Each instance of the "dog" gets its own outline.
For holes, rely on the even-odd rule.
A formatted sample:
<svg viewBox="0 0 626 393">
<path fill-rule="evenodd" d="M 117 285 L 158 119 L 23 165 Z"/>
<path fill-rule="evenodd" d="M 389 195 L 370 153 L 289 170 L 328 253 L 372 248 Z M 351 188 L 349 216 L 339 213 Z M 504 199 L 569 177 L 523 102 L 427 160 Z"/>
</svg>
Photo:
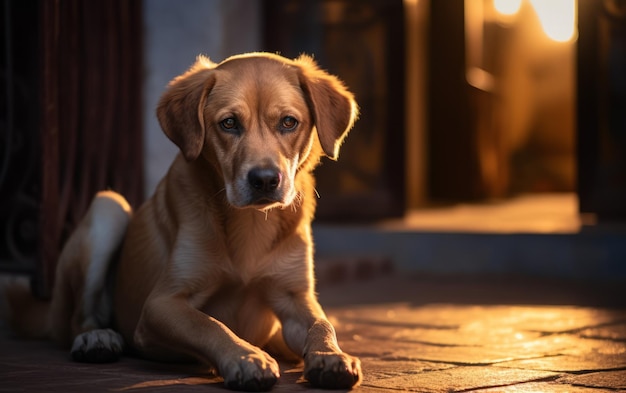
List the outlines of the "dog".
<svg viewBox="0 0 626 393">
<path fill-rule="evenodd" d="M 312 222 L 316 203 L 316 191 L 312 171 L 324 155 L 336 160 L 342 143 L 358 116 L 358 108 L 353 96 L 339 79 L 322 69 L 306 54 L 292 60 L 270 53 L 253 53 L 233 56 L 218 64 L 201 55 L 188 71 L 172 80 L 158 103 L 157 116 L 164 133 L 181 150 L 153 194 L 135 213 L 120 193 L 100 191 L 63 249 L 57 267 L 52 299 L 48 309 L 37 308 L 36 315 L 47 315 L 46 334 L 71 348 L 72 357 L 77 361 L 103 362 L 116 360 L 125 349 L 145 358 L 165 361 L 198 360 L 216 367 L 226 387 L 236 390 L 258 391 L 271 389 L 279 377 L 278 363 L 268 352 L 287 357 L 295 355 L 304 360 L 304 378 L 314 387 L 333 389 L 354 387 L 363 379 L 359 359 L 341 351 L 333 327 L 318 302 L 314 288 Z M 32 319 L 22 314 L 22 325 L 32 324 Z"/>
</svg>

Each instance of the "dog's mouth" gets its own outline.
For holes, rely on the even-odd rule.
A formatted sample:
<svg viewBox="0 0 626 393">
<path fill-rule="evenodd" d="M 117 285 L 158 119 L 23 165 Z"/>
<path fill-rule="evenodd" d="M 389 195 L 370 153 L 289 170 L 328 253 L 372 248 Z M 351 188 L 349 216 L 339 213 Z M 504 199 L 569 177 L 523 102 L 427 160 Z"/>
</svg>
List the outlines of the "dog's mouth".
<svg viewBox="0 0 626 393">
<path fill-rule="evenodd" d="M 256 209 L 263 210 L 270 208 L 277 207 L 283 204 L 283 202 L 284 201 L 271 198 L 263 197 L 265 198 L 260 198 L 251 202 L 249 206 Z"/>
<path fill-rule="evenodd" d="M 278 208 L 278 209 L 282 209 L 289 205 L 288 201 L 282 199 L 263 197 L 262 198 L 258 198 L 241 203 L 239 203 L 236 201 L 229 201 L 232 206 L 238 209 L 253 209 L 261 211 L 267 211 Z"/>
</svg>

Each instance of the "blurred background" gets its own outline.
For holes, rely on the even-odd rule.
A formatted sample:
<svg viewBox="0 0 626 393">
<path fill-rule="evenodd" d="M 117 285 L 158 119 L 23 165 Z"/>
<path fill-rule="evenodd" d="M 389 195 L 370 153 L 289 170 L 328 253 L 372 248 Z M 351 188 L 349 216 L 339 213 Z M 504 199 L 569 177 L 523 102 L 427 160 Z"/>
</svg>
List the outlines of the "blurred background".
<svg viewBox="0 0 626 393">
<path fill-rule="evenodd" d="M 319 207 L 314 229 L 318 255 L 322 261 L 337 260 L 356 265 L 357 274 L 375 275 L 390 270 L 445 273 L 507 273 L 610 280 L 626 278 L 626 0 L 184 0 L 2 0 L 0 151 L 0 270 L 33 275 L 35 289 L 42 295 L 49 293 L 54 267 L 61 245 L 85 211 L 95 191 L 109 187 L 124 194 L 136 208 L 152 192 L 178 150 L 161 132 L 155 117 L 155 105 L 169 80 L 185 71 L 201 53 L 218 62 L 236 53 L 263 50 L 294 58 L 301 53 L 311 53 L 322 67 L 342 78 L 355 94 L 363 113 L 342 148 L 339 162 L 324 161 L 317 170 Z"/>
</svg>

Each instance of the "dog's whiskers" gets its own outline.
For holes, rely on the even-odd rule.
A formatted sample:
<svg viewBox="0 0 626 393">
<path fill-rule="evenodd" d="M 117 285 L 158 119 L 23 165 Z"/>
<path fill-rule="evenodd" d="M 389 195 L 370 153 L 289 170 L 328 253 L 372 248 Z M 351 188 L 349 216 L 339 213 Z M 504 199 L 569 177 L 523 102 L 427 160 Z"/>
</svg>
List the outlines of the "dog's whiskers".
<svg viewBox="0 0 626 393">
<path fill-rule="evenodd" d="M 220 194 L 225 193 L 226 189 L 225 187 L 221 189 L 216 192 L 211 198 L 211 200 L 214 199 L 216 199 Z"/>
<path fill-rule="evenodd" d="M 304 200 L 303 193 L 299 191 L 295 195 L 293 203 L 290 205 L 293 212 L 297 212 L 298 209 L 302 204 Z"/>
</svg>

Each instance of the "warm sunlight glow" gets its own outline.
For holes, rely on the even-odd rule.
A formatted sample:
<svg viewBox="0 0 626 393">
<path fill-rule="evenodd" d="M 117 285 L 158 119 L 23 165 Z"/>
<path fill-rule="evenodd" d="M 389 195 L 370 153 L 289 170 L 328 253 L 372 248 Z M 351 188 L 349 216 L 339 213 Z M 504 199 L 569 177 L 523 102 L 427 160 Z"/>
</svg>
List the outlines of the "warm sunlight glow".
<svg viewBox="0 0 626 393">
<path fill-rule="evenodd" d="M 543 30 L 548 37 L 553 40 L 559 42 L 567 42 L 575 39 L 576 33 L 576 10 L 577 0 L 529 0 L 523 5 L 530 3 L 537 15 Z M 518 13 L 523 4 L 523 0 L 492 0 L 494 9 L 501 15 L 505 17 L 512 17 Z"/>
<path fill-rule="evenodd" d="M 516 14 L 519 10 L 522 2 L 522 0 L 493 0 L 493 4 L 496 11 L 504 15 L 512 15 Z"/>
<path fill-rule="evenodd" d="M 576 0 L 530 0 L 538 16 L 544 32 L 553 40 L 559 42 L 567 42 L 574 38 L 576 31 Z"/>
</svg>

